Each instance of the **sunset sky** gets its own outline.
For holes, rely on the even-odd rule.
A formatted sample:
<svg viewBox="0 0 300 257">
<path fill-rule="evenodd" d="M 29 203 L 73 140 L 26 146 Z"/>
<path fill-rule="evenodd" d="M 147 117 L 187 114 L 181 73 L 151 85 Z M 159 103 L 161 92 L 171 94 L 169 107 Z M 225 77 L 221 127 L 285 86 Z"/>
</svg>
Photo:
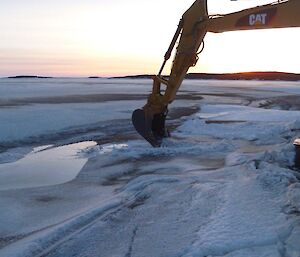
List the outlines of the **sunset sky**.
<svg viewBox="0 0 300 257">
<path fill-rule="evenodd" d="M 1 33 L 0 48 L 0 77 L 14 75 L 76 76 L 109 76 L 150 73 L 157 73 L 181 15 L 194 1 L 190 0 L 52 0 L 1 0 L 0 7 L 0 29 Z M 205 39 L 205 51 L 200 55 L 199 64 L 189 72 L 230 72 L 267 70 L 272 71 L 300 72 L 299 62 L 300 58 L 300 29 L 296 28 L 282 29 L 230 32 L 219 34 L 208 34 Z M 222 13 L 227 13 L 262 4 L 272 2 L 272 0 L 242 0 L 238 1 L 222 0 L 208 0 L 209 14 Z M 171 61 L 165 72 L 167 75 Z"/>
</svg>

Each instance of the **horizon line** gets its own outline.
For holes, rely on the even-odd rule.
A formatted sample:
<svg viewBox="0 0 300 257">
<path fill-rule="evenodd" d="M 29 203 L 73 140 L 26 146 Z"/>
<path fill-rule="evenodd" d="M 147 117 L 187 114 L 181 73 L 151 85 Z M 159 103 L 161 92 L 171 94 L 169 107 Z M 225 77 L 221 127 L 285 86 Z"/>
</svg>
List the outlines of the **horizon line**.
<svg viewBox="0 0 300 257">
<path fill-rule="evenodd" d="M 12 78 L 10 79 L 17 78 L 92 78 L 116 78 L 142 76 L 154 76 L 157 74 L 146 73 L 142 73 L 144 74 L 134 74 L 107 76 L 96 75 L 84 76 L 60 76 L 40 75 L 17 75 L 1 76 L 0 78 L 3 79 L 7 78 L 5 79 Z M 300 71 L 299 73 L 282 71 L 245 71 L 241 72 L 227 72 L 223 73 L 207 72 L 194 72 L 186 73 L 186 75 L 191 74 L 196 74 L 221 75 L 237 74 L 258 73 L 280 73 L 289 74 L 300 75 Z M 161 76 L 167 77 L 170 75 L 163 75 Z"/>
</svg>

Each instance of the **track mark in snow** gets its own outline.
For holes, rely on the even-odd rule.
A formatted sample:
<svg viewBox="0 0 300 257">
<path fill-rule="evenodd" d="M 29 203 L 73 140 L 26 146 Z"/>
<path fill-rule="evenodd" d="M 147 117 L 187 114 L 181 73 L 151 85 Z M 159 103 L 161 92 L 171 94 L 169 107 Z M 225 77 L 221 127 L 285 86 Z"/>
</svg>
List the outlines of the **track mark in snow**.
<svg viewBox="0 0 300 257">
<path fill-rule="evenodd" d="M 109 215 L 113 212 L 119 209 L 121 205 L 120 201 L 112 201 L 106 206 L 91 210 L 86 213 L 67 220 L 61 223 L 35 233 L 28 237 L 9 245 L 1 250 L 0 255 L 4 257 L 8 256 L 12 257 L 17 256 L 15 257 L 23 256 L 21 257 L 38 256 L 45 256 L 61 244 L 66 241 L 70 238 L 83 230 L 88 227 L 92 224 L 97 220 L 105 217 Z"/>
<path fill-rule="evenodd" d="M 131 257 L 132 255 L 132 251 L 135 238 L 137 233 L 138 227 L 135 227 L 132 234 L 131 240 L 129 246 L 128 252 L 126 253 L 125 257 Z"/>
</svg>

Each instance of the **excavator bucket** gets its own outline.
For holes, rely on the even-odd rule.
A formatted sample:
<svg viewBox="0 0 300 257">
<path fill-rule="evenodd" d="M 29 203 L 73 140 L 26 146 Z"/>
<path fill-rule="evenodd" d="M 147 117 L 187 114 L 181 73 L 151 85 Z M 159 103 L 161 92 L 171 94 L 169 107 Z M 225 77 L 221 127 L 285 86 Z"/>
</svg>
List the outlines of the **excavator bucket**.
<svg viewBox="0 0 300 257">
<path fill-rule="evenodd" d="M 162 142 L 162 138 L 170 136 L 168 132 L 165 128 L 165 123 L 166 115 L 163 113 L 153 115 L 149 115 L 142 109 L 137 109 L 133 112 L 132 117 L 132 122 L 137 132 L 154 147 L 160 147 Z"/>
</svg>

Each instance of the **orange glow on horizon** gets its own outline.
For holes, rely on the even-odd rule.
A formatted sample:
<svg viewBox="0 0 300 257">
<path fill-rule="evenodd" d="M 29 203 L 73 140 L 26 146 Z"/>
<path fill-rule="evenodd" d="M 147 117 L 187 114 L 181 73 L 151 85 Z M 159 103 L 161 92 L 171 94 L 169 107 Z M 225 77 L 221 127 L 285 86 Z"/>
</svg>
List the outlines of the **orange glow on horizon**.
<svg viewBox="0 0 300 257">
<path fill-rule="evenodd" d="M 0 42 L 0 76 L 23 75 L 70 76 L 74 77 L 99 76 L 116 76 L 157 73 L 181 15 L 193 2 L 193 0 L 160 0 L 146 1 L 138 0 L 118 1 L 104 1 L 100 3 L 94 0 L 80 0 L 72 2 L 65 0 L 53 0 L 49 2 L 30 0 L 26 1 L 14 0 L 4 2 L 0 11 L 0 28 L 2 32 L 2 38 Z M 222 73 L 231 72 L 258 71 L 280 71 L 300 73 L 298 62 L 300 58 L 300 27 L 291 29 L 281 29 L 232 32 L 217 34 L 208 33 L 205 39 L 205 48 L 199 57 L 198 65 L 188 71 L 192 72 Z M 262 4 L 272 2 L 271 0 L 259 0 L 235 2 L 227 0 L 218 0 L 220 2 L 208 1 L 210 13 L 227 13 Z M 163 73 L 168 74 L 172 63 L 171 59 Z"/>
</svg>

